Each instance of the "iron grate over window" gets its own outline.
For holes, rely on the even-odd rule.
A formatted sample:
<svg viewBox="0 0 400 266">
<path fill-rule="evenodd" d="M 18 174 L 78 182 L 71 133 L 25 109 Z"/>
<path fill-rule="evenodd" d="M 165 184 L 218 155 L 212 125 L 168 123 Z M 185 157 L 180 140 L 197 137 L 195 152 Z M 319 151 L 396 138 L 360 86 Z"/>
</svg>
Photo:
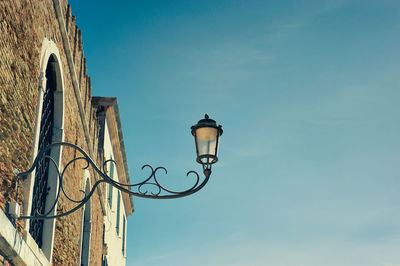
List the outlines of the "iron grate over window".
<svg viewBox="0 0 400 266">
<path fill-rule="evenodd" d="M 39 145 L 38 149 L 40 150 L 52 143 L 54 119 L 54 81 L 51 76 L 51 73 L 48 78 L 49 67 L 53 64 L 49 63 L 46 73 L 47 80 L 46 89 L 43 98 L 43 105 L 41 119 L 39 138 Z M 35 183 L 33 191 L 32 210 L 30 215 L 35 215 L 38 213 L 44 213 L 45 209 L 46 197 L 48 193 L 47 183 L 50 161 L 44 158 L 39 163 L 36 169 L 35 176 Z M 38 246 L 42 248 L 43 220 L 33 219 L 30 222 L 30 227 L 29 232 L 38 245 Z M 50 150 L 45 154 L 50 156 Z"/>
</svg>

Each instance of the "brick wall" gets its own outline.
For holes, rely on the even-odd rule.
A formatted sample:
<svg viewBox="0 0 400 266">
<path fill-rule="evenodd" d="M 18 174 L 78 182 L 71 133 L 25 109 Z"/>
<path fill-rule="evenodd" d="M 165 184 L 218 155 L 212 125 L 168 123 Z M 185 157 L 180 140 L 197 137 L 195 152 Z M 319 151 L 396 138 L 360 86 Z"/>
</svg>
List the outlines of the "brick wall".
<svg viewBox="0 0 400 266">
<path fill-rule="evenodd" d="M 71 78 L 57 18 L 52 0 L 14 0 L 10 1 L 0 1 L 0 177 L 0 208 L 5 209 L 5 202 L 15 198 L 15 186 L 12 170 L 16 168 L 22 171 L 28 169 L 32 151 L 35 115 L 38 94 L 40 59 L 40 54 L 44 38 L 50 39 L 56 44 L 61 56 L 61 62 L 63 68 L 65 109 L 64 118 L 64 141 L 74 143 L 87 151 L 88 147 L 79 113 L 78 105 Z M 61 1 L 62 8 L 71 49 L 83 104 L 93 147 L 96 156 L 98 127 L 96 116 L 91 104 L 91 81 L 87 74 L 86 60 L 83 51 L 82 32 L 75 24 L 75 18 L 67 1 Z M 81 224 L 81 212 L 77 211 L 72 215 L 57 219 L 53 257 L 53 265 L 78 265 Z M 92 218 L 91 261 L 92 265 L 100 265 L 102 246 L 103 215 L 101 209 L 99 195 L 95 192 L 92 199 Z M 79 162 L 69 168 L 65 176 L 65 188 L 72 198 L 77 199 L 82 198 L 82 193 L 78 191 L 83 188 L 83 174 L 82 163 Z M 80 155 L 71 149 L 63 148 L 63 165 L 72 159 Z M 67 210 L 75 205 L 61 197 L 58 207 L 59 210 Z M 21 206 L 23 198 L 23 188 L 21 188 L 18 197 Z M 17 226 L 21 231 L 25 221 L 18 221 Z M 95 173 L 91 171 L 91 184 L 95 183 Z M 99 161 L 103 158 L 93 158 Z"/>
</svg>

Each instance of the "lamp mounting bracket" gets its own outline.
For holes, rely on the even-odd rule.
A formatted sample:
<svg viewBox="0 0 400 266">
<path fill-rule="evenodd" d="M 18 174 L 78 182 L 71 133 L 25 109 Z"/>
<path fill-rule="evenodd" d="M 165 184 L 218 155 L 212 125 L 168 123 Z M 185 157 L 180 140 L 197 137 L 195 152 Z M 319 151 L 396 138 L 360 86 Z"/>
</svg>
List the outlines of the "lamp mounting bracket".
<svg viewBox="0 0 400 266">
<path fill-rule="evenodd" d="M 38 165 L 43 160 L 49 160 L 52 165 L 57 171 L 58 185 L 54 201 L 45 213 L 36 213 L 29 216 L 16 216 L 15 219 L 53 219 L 68 215 L 76 211 L 85 205 L 89 200 L 97 187 L 102 183 L 107 183 L 111 185 L 122 192 L 138 197 L 154 199 L 169 199 L 185 197 L 197 192 L 205 186 L 209 179 L 211 174 L 211 165 L 203 165 L 204 178 L 200 178 L 200 175 L 195 171 L 191 171 L 187 172 L 187 176 L 191 175 L 195 177 L 195 183 L 189 188 L 182 191 L 177 191 L 167 188 L 159 182 L 157 175 L 160 171 L 167 174 L 167 168 L 160 166 L 155 168 L 148 164 L 144 165 L 141 169 L 150 169 L 150 175 L 144 181 L 134 184 L 125 184 L 112 179 L 107 173 L 106 169 L 108 164 L 118 164 L 113 160 L 107 160 L 103 163 L 102 167 L 98 167 L 92 158 L 81 148 L 74 144 L 66 142 L 56 142 L 51 144 L 39 151 L 31 167 L 26 172 L 20 172 L 16 169 L 13 170 L 15 175 L 17 188 L 16 198 L 18 194 L 19 179 L 24 179 L 28 175 L 33 172 Z M 87 169 L 90 167 L 101 177 L 93 185 L 91 189 L 88 193 L 81 191 L 83 195 L 81 199 L 74 199 L 68 195 L 63 186 L 64 178 L 68 178 L 66 172 L 77 161 L 84 162 L 85 166 L 81 169 Z M 66 163 L 62 170 L 59 169 L 54 159 L 50 156 L 46 155 L 46 152 L 56 146 L 62 146 L 69 147 L 76 150 L 77 156 L 73 159 Z M 52 215 L 59 199 L 62 195 L 77 205 L 73 208 L 64 212 Z M 153 188 L 156 190 L 149 192 L 146 188 Z"/>
</svg>

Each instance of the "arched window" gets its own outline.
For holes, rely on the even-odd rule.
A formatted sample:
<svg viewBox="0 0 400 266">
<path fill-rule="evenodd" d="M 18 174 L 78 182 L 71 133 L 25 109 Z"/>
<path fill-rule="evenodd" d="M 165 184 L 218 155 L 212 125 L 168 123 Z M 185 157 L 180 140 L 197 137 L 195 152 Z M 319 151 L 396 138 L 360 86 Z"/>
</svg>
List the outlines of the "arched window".
<svg viewBox="0 0 400 266">
<path fill-rule="evenodd" d="M 32 162 L 40 150 L 52 143 L 63 141 L 64 136 L 63 132 L 64 112 L 64 94 L 61 58 L 56 44 L 52 41 L 45 38 L 43 42 L 40 63 L 40 71 L 35 124 L 32 152 Z M 49 150 L 47 154 L 53 158 L 54 164 L 46 159 L 42 160 L 38 166 L 24 182 L 24 215 L 35 215 L 38 213 L 46 213 L 56 198 L 58 183 L 57 173 L 61 159 L 62 147 L 58 146 Z M 54 241 L 55 219 L 41 220 L 32 219 L 30 222 L 25 224 L 25 229 L 37 244 L 49 261 L 51 261 Z M 50 215 L 55 215 L 57 210 L 54 208 Z"/>
<path fill-rule="evenodd" d="M 55 60 L 54 56 L 50 56 L 46 69 L 46 88 L 43 96 L 43 100 L 41 118 L 39 137 L 39 142 L 38 151 L 48 146 L 52 141 L 54 122 L 54 92 L 56 89 L 56 81 L 57 83 L 56 74 L 57 63 Z M 50 163 L 48 159 L 43 158 L 39 163 L 36 169 L 33 193 L 31 215 L 34 216 L 38 213 L 45 213 L 46 199 L 48 191 L 48 187 L 47 183 L 48 179 Z M 29 232 L 40 248 L 42 247 L 43 239 L 42 240 L 43 228 L 43 220 L 33 219 L 30 222 Z M 45 154 L 50 156 L 51 149 Z"/>
<path fill-rule="evenodd" d="M 83 210 L 82 227 L 81 236 L 81 240 L 80 265 L 84 266 L 89 265 L 90 251 L 91 228 L 91 201 L 89 200 L 85 205 Z M 90 180 L 88 171 L 86 169 L 85 173 L 86 179 L 85 186 L 84 190 L 87 196 L 90 192 Z"/>
</svg>

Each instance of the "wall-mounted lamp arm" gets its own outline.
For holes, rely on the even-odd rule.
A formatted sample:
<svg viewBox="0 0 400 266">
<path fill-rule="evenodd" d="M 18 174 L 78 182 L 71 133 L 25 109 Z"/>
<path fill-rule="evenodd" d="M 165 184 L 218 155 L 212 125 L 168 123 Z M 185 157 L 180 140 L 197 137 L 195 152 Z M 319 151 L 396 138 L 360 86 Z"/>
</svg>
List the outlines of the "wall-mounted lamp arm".
<svg viewBox="0 0 400 266">
<path fill-rule="evenodd" d="M 29 216 L 19 216 L 19 214 L 11 214 L 17 219 L 53 219 L 68 215 L 76 211 L 86 204 L 90 199 L 98 185 L 102 183 L 107 183 L 121 191 L 137 197 L 156 199 L 169 199 L 185 197 L 197 192 L 203 188 L 207 183 L 211 174 L 211 165 L 203 165 L 203 170 L 205 177 L 200 183 L 200 177 L 198 173 L 194 171 L 189 171 L 186 176 L 195 175 L 196 180 L 193 186 L 188 189 L 181 191 L 175 191 L 167 188 L 160 183 L 156 175 L 158 171 L 163 170 L 167 175 L 167 169 L 163 167 L 154 168 L 146 163 L 141 169 L 150 168 L 151 174 L 144 181 L 134 184 L 124 184 L 112 179 L 107 173 L 106 168 L 107 164 L 111 163 L 116 164 L 115 160 L 106 160 L 100 169 L 90 156 L 81 148 L 74 144 L 66 142 L 56 142 L 39 151 L 32 165 L 27 171 L 23 172 L 15 171 L 15 176 L 17 180 L 17 187 L 19 178 L 25 179 L 27 175 L 33 172 L 34 170 L 42 160 L 49 160 L 57 171 L 58 185 L 56 195 L 54 201 L 45 213 L 36 213 Z M 74 199 L 66 193 L 63 184 L 66 171 L 69 167 L 79 161 L 84 161 L 86 165 L 82 168 L 86 170 L 90 166 L 98 173 L 101 179 L 94 183 L 89 193 L 82 191 L 83 195 L 83 199 Z M 65 146 L 70 147 L 81 153 L 82 156 L 76 157 L 67 163 L 62 171 L 59 170 L 54 159 L 46 154 L 55 146 Z M 65 212 L 55 215 L 51 215 L 56 207 L 61 194 L 65 196 L 70 201 L 78 205 Z M 149 193 L 148 190 L 144 190 L 145 185 L 154 188 L 158 191 Z M 132 187 L 137 191 L 131 191 Z"/>
</svg>

